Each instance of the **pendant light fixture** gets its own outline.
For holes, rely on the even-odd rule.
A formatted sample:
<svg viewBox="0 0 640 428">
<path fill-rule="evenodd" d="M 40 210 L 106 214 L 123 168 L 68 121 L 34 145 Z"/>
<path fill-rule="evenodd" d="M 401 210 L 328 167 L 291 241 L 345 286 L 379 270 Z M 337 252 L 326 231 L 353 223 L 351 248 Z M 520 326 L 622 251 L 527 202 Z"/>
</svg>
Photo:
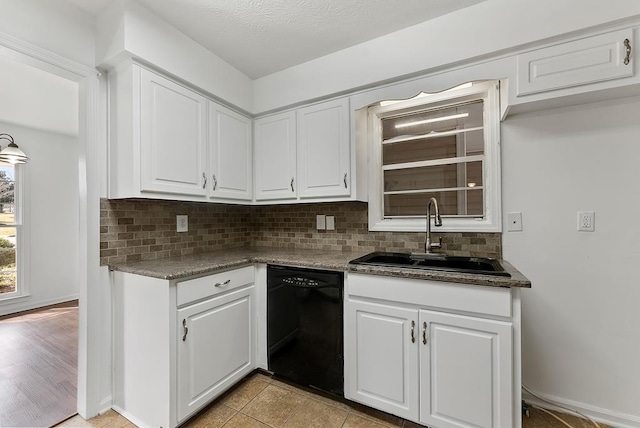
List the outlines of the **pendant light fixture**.
<svg viewBox="0 0 640 428">
<path fill-rule="evenodd" d="M 0 151 L 0 162 L 7 162 L 11 164 L 22 164 L 26 163 L 29 159 L 25 154 L 15 143 L 13 138 L 8 134 L 0 134 L 0 140 L 4 139 L 10 141 L 9 145 L 5 148 Z"/>
</svg>

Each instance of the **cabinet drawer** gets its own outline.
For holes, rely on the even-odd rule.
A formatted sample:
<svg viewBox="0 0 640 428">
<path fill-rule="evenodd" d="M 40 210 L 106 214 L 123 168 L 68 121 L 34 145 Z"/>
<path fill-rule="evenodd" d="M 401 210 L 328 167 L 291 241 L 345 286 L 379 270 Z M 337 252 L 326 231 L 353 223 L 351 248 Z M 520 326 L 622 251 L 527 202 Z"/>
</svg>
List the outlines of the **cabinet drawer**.
<svg viewBox="0 0 640 428">
<path fill-rule="evenodd" d="M 520 54 L 517 58 L 518 69 L 517 86 L 517 96 L 521 96 L 610 80 L 633 76 L 633 54 L 630 54 L 626 65 L 627 51 L 625 40 L 634 43 L 632 28 L 617 31 L 560 44 Z"/>
<path fill-rule="evenodd" d="M 181 281 L 177 282 L 177 305 L 180 306 L 218 294 L 250 284 L 254 282 L 254 266 L 248 266 L 246 267 L 193 279 Z"/>
</svg>

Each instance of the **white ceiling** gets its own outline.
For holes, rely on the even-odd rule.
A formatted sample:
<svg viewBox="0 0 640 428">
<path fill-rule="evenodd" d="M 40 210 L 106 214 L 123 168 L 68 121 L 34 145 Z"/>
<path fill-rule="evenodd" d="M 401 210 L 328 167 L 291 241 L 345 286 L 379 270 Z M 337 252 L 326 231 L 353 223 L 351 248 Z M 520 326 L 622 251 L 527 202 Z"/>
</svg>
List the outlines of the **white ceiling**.
<svg viewBox="0 0 640 428">
<path fill-rule="evenodd" d="M 255 79 L 354 45 L 481 2 L 486 0 L 138 0 L 166 21 L 250 77 Z M 66 0 L 95 16 L 114 0 Z"/>
</svg>

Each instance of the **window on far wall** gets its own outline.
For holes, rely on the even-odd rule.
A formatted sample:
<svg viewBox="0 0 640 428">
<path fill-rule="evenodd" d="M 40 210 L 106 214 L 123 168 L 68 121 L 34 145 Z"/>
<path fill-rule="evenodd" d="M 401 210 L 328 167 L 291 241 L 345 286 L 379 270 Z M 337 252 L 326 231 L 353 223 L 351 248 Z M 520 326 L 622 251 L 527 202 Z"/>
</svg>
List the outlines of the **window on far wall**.
<svg viewBox="0 0 640 428">
<path fill-rule="evenodd" d="M 444 224 L 438 231 L 463 231 L 494 232 L 501 231 L 499 123 L 499 87 L 497 81 L 469 83 L 435 94 L 421 94 L 414 98 L 402 101 L 385 101 L 370 107 L 368 112 L 370 145 L 369 229 L 379 231 L 425 231 L 426 207 L 430 197 L 436 197 Z"/>
<path fill-rule="evenodd" d="M 0 299 L 13 296 L 19 294 L 17 276 L 17 259 L 16 255 L 17 251 L 17 238 L 19 231 L 19 220 L 16 201 L 16 170 L 15 166 L 8 164 L 0 163 Z"/>
</svg>

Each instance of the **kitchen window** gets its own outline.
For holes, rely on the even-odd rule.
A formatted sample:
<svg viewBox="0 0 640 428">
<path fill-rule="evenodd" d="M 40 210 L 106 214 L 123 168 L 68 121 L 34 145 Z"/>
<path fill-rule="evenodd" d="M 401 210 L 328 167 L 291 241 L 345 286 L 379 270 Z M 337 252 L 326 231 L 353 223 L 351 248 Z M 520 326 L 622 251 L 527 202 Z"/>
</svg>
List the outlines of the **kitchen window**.
<svg viewBox="0 0 640 428">
<path fill-rule="evenodd" d="M 385 101 L 368 108 L 369 132 L 371 139 L 369 207 L 369 229 L 375 231 L 425 231 L 426 206 L 430 197 L 435 197 L 438 201 L 444 225 L 437 231 L 501 232 L 499 120 L 499 82 L 493 81 L 468 83 L 436 94 L 421 94 L 411 99 L 402 101 Z"/>
</svg>

